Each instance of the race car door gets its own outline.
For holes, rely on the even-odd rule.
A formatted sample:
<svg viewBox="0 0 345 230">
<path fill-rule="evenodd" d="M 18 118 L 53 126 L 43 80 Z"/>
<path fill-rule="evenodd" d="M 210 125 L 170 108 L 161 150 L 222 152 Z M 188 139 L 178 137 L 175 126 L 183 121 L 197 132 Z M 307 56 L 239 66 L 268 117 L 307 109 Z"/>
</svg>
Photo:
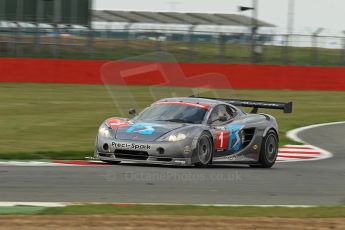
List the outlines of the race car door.
<svg viewBox="0 0 345 230">
<path fill-rule="evenodd" d="M 241 148 L 240 132 L 242 128 L 241 125 L 233 124 L 232 123 L 234 117 L 236 112 L 234 109 L 227 105 L 217 105 L 213 110 L 209 118 L 208 122 L 211 126 L 213 131 L 214 131 L 215 149 L 214 157 L 219 157 L 228 156 L 234 154 L 240 150 Z"/>
</svg>

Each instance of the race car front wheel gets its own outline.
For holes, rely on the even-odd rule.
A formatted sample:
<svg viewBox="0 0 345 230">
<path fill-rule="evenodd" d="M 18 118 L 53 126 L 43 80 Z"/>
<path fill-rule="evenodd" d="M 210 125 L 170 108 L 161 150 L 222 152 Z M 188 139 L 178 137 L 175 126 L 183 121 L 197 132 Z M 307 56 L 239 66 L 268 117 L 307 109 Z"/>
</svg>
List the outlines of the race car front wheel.
<svg viewBox="0 0 345 230">
<path fill-rule="evenodd" d="M 273 130 L 269 130 L 265 137 L 264 137 L 261 148 L 258 165 L 249 165 L 252 167 L 267 168 L 271 168 L 275 163 L 277 157 L 278 151 L 278 138 L 276 132 Z"/>
<path fill-rule="evenodd" d="M 211 138 L 211 135 L 206 132 L 203 132 L 199 138 L 198 141 L 196 151 L 197 162 L 195 165 L 195 166 L 202 167 L 209 165 L 212 161 L 213 150 Z"/>
</svg>

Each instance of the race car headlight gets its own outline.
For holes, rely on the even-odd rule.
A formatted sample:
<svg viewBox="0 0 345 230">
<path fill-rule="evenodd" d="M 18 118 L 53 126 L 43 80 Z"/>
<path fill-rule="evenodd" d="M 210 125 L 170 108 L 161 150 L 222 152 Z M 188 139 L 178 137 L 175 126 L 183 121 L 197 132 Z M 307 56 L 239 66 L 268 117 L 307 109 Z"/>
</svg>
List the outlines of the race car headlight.
<svg viewBox="0 0 345 230">
<path fill-rule="evenodd" d="M 180 141 L 186 139 L 187 136 L 185 134 L 181 133 L 176 133 L 178 134 L 172 134 L 167 137 L 166 140 L 172 142 Z"/>
<path fill-rule="evenodd" d="M 102 124 L 99 129 L 98 131 L 98 135 L 105 138 L 109 138 L 111 137 L 111 133 L 110 129 L 107 125 L 103 124 Z"/>
</svg>

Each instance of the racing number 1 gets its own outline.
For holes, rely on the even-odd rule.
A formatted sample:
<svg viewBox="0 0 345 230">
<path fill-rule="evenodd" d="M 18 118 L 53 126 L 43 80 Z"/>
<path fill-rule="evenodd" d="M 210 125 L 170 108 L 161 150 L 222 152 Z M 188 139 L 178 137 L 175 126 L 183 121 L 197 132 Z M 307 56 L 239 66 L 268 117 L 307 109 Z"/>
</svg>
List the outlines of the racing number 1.
<svg viewBox="0 0 345 230">
<path fill-rule="evenodd" d="M 221 150 L 226 149 L 226 148 L 228 144 L 228 140 L 229 132 L 227 130 L 223 130 L 221 131 L 217 131 L 216 134 L 216 148 L 217 150 Z"/>
<path fill-rule="evenodd" d="M 223 148 L 223 142 L 224 136 L 222 131 L 219 137 L 220 144 L 220 148 Z"/>
</svg>

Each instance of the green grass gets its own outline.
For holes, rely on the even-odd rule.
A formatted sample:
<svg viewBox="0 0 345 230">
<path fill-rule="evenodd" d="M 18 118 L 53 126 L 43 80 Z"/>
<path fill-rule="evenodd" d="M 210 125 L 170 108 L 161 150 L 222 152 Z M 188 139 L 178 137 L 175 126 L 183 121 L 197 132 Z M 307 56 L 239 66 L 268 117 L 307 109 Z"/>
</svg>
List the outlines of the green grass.
<svg viewBox="0 0 345 230">
<path fill-rule="evenodd" d="M 27 215 L 38 214 L 42 212 L 45 208 L 46 207 L 28 206 L 14 206 L 12 207 L 0 207 L 0 215 Z"/>
<path fill-rule="evenodd" d="M 149 216 L 161 216 L 165 215 L 176 216 L 217 216 L 240 217 L 269 217 L 292 218 L 345 218 L 345 206 L 327 206 L 305 207 L 281 207 L 277 206 L 269 207 L 239 206 L 235 207 L 225 206 L 209 206 L 187 205 L 148 205 L 114 204 L 84 204 L 82 205 L 72 205 L 64 207 L 55 207 L 47 208 L 43 207 L 27 206 L 0 207 L 0 215 L 126 215 Z"/>
<path fill-rule="evenodd" d="M 83 205 L 72 205 L 64 207 L 54 207 L 50 208 L 29 206 L 0 207 L 0 215 L 129 215 L 152 216 L 168 215 L 179 216 L 218 216 L 241 217 L 269 217 L 292 218 L 345 218 L 345 206 L 327 206 L 305 207 L 296 207 L 292 208 L 288 207 L 281 207 L 277 206 L 269 207 L 239 206 L 235 207 L 225 206 L 209 206 L 187 205 L 148 205 L 114 204 L 85 204 Z"/>
<path fill-rule="evenodd" d="M 134 106 L 139 111 L 157 99 L 173 95 L 186 96 L 193 94 L 192 89 L 182 88 L 151 88 L 144 86 L 132 86 L 128 88 L 120 86 L 111 86 L 111 93 L 118 103 L 116 107 L 114 101 L 103 85 L 45 84 L 24 84 L 0 83 L 0 90 L 0 159 L 81 159 L 92 154 L 95 136 L 99 125 L 107 118 L 113 116 L 127 116 L 127 109 Z M 211 90 L 200 95 L 205 96 L 233 97 L 243 99 L 282 101 L 286 102 L 290 100 L 294 102 L 294 112 L 290 114 L 284 114 L 280 111 L 268 110 L 259 110 L 276 116 L 280 127 L 281 146 L 290 142 L 285 136 L 287 131 L 299 127 L 312 124 L 344 120 L 345 109 L 344 105 L 345 97 L 344 92 L 326 91 L 252 90 Z"/>
<path fill-rule="evenodd" d="M 248 206 L 238 207 L 228 207 L 206 206 L 180 205 L 113 205 L 107 204 L 101 205 L 74 205 L 61 208 L 47 208 L 38 213 L 42 215 L 105 215 L 143 215 L 147 216 L 168 215 L 195 216 L 221 216 L 244 217 L 272 217 L 295 218 L 322 218 L 341 217 L 345 217 L 345 206 L 332 206 L 299 208 L 277 207 L 252 207 Z"/>
</svg>

